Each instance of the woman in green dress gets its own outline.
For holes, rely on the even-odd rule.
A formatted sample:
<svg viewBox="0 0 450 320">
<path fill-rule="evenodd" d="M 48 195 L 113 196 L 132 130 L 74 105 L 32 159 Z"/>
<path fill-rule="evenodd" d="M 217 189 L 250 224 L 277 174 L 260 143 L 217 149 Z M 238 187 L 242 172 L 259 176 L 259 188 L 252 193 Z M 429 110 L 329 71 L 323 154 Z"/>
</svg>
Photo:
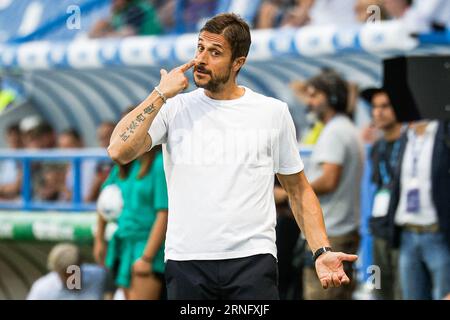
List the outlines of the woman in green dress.
<svg viewBox="0 0 450 320">
<path fill-rule="evenodd" d="M 163 167 L 163 161 L 160 149 L 155 148 L 134 161 L 126 165 L 120 166 L 116 164 L 102 187 L 115 183 L 121 189 L 123 200 L 123 208 L 118 220 L 118 227 L 107 246 L 104 239 L 106 220 L 98 213 L 98 224 L 94 246 L 94 256 L 98 264 L 104 265 L 112 272 L 117 286 L 123 289 L 127 299 L 160 299 L 163 283 L 164 265 L 164 240 L 167 224 L 167 210 L 168 206 L 166 182 Z"/>
</svg>

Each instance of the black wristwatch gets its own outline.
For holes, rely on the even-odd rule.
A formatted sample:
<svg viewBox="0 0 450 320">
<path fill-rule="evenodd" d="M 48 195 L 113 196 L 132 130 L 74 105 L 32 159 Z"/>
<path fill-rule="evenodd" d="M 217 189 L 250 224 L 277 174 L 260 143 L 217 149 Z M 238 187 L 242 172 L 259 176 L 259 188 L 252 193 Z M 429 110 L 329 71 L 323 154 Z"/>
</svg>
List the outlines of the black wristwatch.
<svg viewBox="0 0 450 320">
<path fill-rule="evenodd" d="M 322 247 L 315 251 L 315 253 L 313 255 L 313 259 L 314 263 L 316 262 L 317 258 L 321 255 L 326 252 L 332 251 L 332 248 L 330 247 Z"/>
</svg>

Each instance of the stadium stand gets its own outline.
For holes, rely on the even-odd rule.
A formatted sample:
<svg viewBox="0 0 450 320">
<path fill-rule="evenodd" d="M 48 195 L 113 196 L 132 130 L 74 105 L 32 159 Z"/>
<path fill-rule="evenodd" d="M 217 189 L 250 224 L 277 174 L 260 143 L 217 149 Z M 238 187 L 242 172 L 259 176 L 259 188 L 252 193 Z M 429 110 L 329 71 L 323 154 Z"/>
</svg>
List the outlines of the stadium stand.
<svg viewBox="0 0 450 320">
<path fill-rule="evenodd" d="M 26 115 L 37 114 L 46 119 L 59 132 L 71 127 L 81 133 L 87 147 L 96 147 L 96 129 L 101 122 L 118 120 L 122 111 L 142 100 L 159 79 L 159 68 L 168 69 L 193 57 L 196 47 L 196 32 L 203 21 L 193 25 L 182 24 L 181 16 L 188 1 L 177 0 L 175 4 L 176 25 L 163 36 L 133 37 L 122 39 L 88 39 L 87 34 L 95 21 L 109 15 L 110 0 L 34 0 L 20 1 L 2 0 L 0 4 L 0 70 L 2 77 L 16 86 L 20 92 L 18 103 L 0 113 L 0 133 L 10 124 L 18 121 Z M 305 107 L 286 84 L 294 80 L 305 80 L 325 68 L 333 68 L 361 89 L 382 85 L 382 59 L 402 54 L 411 55 L 450 54 L 450 29 L 437 33 L 427 33 L 415 38 L 404 32 L 397 22 L 386 22 L 354 28 L 339 28 L 328 26 L 258 30 L 252 32 L 253 41 L 247 65 L 240 73 L 240 83 L 263 93 L 283 100 L 288 103 L 298 129 L 305 127 Z M 0 204 L 0 234 L 0 299 L 24 298 L 31 282 L 44 272 L 45 257 L 50 247 L 44 242 L 60 240 L 91 241 L 92 233 L 86 225 L 93 223 L 92 213 L 96 206 L 81 204 L 79 187 L 75 186 L 74 191 L 77 195 L 71 204 L 42 204 L 31 201 L 29 176 L 25 176 L 22 197 L 25 202 Z M 367 279 L 366 267 L 372 263 L 369 249 L 371 245 L 367 222 L 371 206 L 370 169 L 367 165 L 362 184 L 362 205 L 360 281 Z M 106 158 L 105 150 L 84 150 L 73 155 L 57 151 L 50 155 L 46 150 L 40 153 L 16 152 L 1 150 L 0 160 L 13 158 L 27 165 L 34 159 L 63 159 L 76 162 L 85 157 Z M 31 218 L 19 216 L 29 210 L 64 211 L 70 227 L 67 234 L 59 234 L 53 237 L 50 229 L 40 233 L 34 222 L 44 226 L 49 216 L 38 214 Z M 219 0 L 213 13 L 231 11 L 239 13 L 250 23 L 254 21 L 260 1 Z M 358 101 L 355 120 L 360 127 L 369 122 L 368 105 L 363 101 Z M 81 29 L 70 29 L 66 27 L 67 20 L 75 11 L 67 9 L 75 4 L 82 14 Z M 86 217 L 79 219 L 67 213 L 75 211 L 81 217 L 80 211 L 88 212 Z M 79 166 L 74 166 L 74 182 L 79 185 Z M 52 221 L 57 225 L 66 218 L 57 213 Z M 42 240 L 31 247 L 20 241 Z M 12 240 L 20 240 L 11 247 L 3 242 Z M 4 141 L 0 139 L 0 148 L 5 147 Z"/>
</svg>

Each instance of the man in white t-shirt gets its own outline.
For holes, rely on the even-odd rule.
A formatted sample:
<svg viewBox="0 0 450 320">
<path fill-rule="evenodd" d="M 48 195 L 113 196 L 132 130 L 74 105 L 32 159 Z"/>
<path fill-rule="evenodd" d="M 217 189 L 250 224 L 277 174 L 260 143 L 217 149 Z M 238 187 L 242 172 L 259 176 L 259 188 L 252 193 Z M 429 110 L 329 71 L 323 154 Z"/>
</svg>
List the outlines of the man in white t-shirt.
<svg viewBox="0 0 450 320">
<path fill-rule="evenodd" d="M 298 152 L 294 125 L 287 105 L 279 100 L 266 97 L 236 83 L 237 74 L 245 62 L 251 42 L 249 26 L 235 14 L 220 14 L 209 20 L 200 32 L 195 59 L 169 72 L 161 70 L 161 82 L 147 98 L 119 122 L 113 133 L 108 151 L 113 160 L 121 164 L 127 163 L 159 144 L 163 144 L 165 168 L 169 198 L 169 215 L 165 248 L 168 299 L 278 299 L 275 233 L 276 213 L 273 193 L 274 173 L 288 193 L 293 212 L 315 256 L 316 271 L 324 289 L 350 282 L 343 269 L 343 261 L 355 261 L 357 256 L 332 251 L 329 245 L 319 203 L 303 172 L 303 163 Z M 194 80 L 199 89 L 185 94 L 177 94 L 188 87 L 188 80 L 184 73 L 194 66 Z"/>
</svg>

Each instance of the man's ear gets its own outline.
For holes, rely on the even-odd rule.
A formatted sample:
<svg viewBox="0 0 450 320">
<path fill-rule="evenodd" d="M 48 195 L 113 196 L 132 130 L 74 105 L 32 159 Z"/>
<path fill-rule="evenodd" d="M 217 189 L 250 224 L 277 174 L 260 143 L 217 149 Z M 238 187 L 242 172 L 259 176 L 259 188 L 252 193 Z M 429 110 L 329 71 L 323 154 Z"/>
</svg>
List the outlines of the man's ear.
<svg viewBox="0 0 450 320">
<path fill-rule="evenodd" d="M 233 71 L 237 72 L 238 70 L 242 68 L 242 67 L 245 63 L 246 59 L 246 57 L 238 57 L 240 58 L 236 58 L 233 63 Z"/>
</svg>

